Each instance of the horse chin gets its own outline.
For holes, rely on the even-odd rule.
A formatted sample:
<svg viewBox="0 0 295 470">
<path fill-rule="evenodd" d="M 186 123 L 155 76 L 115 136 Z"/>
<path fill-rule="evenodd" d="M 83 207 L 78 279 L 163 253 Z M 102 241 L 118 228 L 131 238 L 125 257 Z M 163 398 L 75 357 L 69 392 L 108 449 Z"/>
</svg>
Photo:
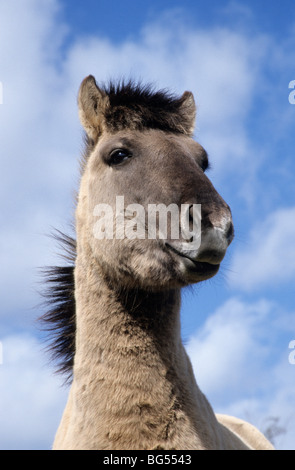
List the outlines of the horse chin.
<svg viewBox="0 0 295 470">
<path fill-rule="evenodd" d="M 221 264 L 217 262 L 199 261 L 198 258 L 195 259 L 180 251 L 170 244 L 166 244 L 166 246 L 174 257 L 175 257 L 180 265 L 180 268 L 182 275 L 188 284 L 200 282 L 214 277 L 217 273 Z"/>
<path fill-rule="evenodd" d="M 212 264 L 205 262 L 192 261 L 192 260 L 185 258 L 181 260 L 183 272 L 185 276 L 189 283 L 194 283 L 203 281 L 211 278 L 215 276 L 219 270 L 220 264 Z"/>
</svg>

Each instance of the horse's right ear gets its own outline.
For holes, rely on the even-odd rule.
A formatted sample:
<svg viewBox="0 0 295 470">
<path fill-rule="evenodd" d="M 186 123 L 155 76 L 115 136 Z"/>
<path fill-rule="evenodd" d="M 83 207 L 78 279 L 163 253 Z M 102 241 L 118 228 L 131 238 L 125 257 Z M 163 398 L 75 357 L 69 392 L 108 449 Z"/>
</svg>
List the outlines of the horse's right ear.
<svg viewBox="0 0 295 470">
<path fill-rule="evenodd" d="M 104 113 L 109 104 L 109 99 L 106 93 L 97 86 L 95 79 L 92 75 L 87 76 L 81 84 L 78 97 L 79 115 L 81 123 L 89 137 L 95 141 L 96 141 L 102 131 L 104 120 Z"/>
</svg>

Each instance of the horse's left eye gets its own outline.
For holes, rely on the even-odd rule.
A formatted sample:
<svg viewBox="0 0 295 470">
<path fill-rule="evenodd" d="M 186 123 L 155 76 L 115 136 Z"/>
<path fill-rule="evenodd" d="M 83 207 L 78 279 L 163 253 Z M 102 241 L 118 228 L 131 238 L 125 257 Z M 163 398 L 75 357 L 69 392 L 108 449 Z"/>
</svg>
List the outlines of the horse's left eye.
<svg viewBox="0 0 295 470">
<path fill-rule="evenodd" d="M 114 166 L 119 165 L 123 163 L 132 157 L 131 153 L 128 151 L 124 149 L 117 149 L 113 151 L 112 151 L 110 155 L 109 161 L 109 165 L 111 166 L 113 165 Z"/>
</svg>

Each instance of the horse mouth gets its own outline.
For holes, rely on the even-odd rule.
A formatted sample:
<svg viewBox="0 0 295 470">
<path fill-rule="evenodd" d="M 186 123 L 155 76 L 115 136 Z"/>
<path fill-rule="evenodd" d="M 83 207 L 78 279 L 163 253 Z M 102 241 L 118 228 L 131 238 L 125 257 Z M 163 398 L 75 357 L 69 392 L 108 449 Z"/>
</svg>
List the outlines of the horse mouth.
<svg viewBox="0 0 295 470">
<path fill-rule="evenodd" d="M 221 263 L 211 263 L 206 261 L 200 261 L 196 260 L 181 252 L 168 243 L 166 243 L 165 246 L 175 254 L 180 257 L 184 260 L 186 269 L 187 269 L 188 273 L 194 277 L 200 278 L 200 280 L 205 280 L 210 278 L 214 276 L 218 271 Z"/>
</svg>

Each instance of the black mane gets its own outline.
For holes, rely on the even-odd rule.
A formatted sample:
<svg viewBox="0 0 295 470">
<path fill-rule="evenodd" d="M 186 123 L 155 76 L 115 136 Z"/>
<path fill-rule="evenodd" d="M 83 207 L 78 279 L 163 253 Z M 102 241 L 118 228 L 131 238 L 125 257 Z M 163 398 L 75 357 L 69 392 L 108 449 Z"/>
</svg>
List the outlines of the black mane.
<svg viewBox="0 0 295 470">
<path fill-rule="evenodd" d="M 76 318 L 74 288 L 74 273 L 76 254 L 76 243 L 74 239 L 57 231 L 56 238 L 64 248 L 65 254 L 63 257 L 68 261 L 68 266 L 60 266 L 50 267 L 44 270 L 46 289 L 42 295 L 45 299 L 45 303 L 47 310 L 45 314 L 40 317 L 42 330 L 48 333 L 48 349 L 52 358 L 57 364 L 57 372 L 65 374 L 67 381 L 71 379 L 75 349 Z"/>
<path fill-rule="evenodd" d="M 138 129 L 158 129 L 169 132 L 180 133 L 184 133 L 184 123 L 187 118 L 186 112 L 182 107 L 184 100 L 184 96 L 177 96 L 166 90 L 155 90 L 152 85 L 144 85 L 131 81 L 123 82 L 111 83 L 100 87 L 109 98 L 110 106 L 105 114 L 105 120 L 109 128 L 114 131 L 120 130 L 125 128 Z"/>
</svg>

